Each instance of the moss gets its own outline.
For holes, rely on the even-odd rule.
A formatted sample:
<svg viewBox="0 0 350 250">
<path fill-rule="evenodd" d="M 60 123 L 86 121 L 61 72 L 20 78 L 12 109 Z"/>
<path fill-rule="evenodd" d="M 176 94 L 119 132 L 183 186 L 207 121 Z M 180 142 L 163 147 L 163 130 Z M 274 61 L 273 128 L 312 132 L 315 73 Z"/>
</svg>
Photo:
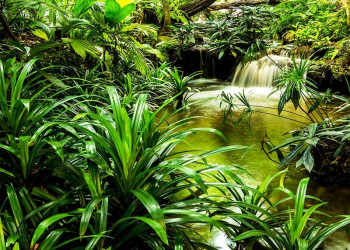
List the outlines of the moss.
<svg viewBox="0 0 350 250">
<path fill-rule="evenodd" d="M 346 77 L 350 77 L 350 65 L 346 64 L 345 66 L 343 61 L 342 58 L 333 59 L 333 60 L 327 59 L 323 59 L 316 61 L 315 62 L 313 70 L 323 76 L 325 75 L 327 71 L 331 72 L 333 77 L 337 80 L 343 80 L 345 76 Z"/>
</svg>

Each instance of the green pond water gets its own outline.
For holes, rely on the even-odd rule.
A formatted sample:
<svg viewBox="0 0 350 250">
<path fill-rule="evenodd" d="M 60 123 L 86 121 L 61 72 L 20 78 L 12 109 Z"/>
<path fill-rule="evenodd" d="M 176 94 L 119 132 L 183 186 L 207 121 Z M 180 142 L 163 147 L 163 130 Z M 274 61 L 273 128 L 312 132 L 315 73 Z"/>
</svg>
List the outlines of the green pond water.
<svg viewBox="0 0 350 250">
<path fill-rule="evenodd" d="M 260 183 L 269 175 L 279 171 L 277 164 L 269 160 L 265 154 L 261 149 L 261 141 L 264 137 L 266 132 L 273 143 L 276 145 L 289 136 L 280 136 L 290 131 L 301 127 L 300 123 L 274 116 L 259 113 L 255 113 L 252 117 L 250 133 L 244 124 L 239 125 L 235 127 L 228 122 L 225 127 L 221 130 L 233 145 L 239 145 L 252 146 L 252 149 L 242 158 L 242 151 L 235 151 L 213 156 L 209 158 L 209 163 L 216 164 L 238 165 L 248 171 L 254 178 L 245 174 L 241 174 L 247 184 L 254 187 Z M 204 127 L 220 129 L 224 114 L 219 101 L 214 99 L 206 100 L 206 98 L 216 97 L 223 91 L 233 94 L 238 92 L 242 92 L 242 88 L 235 87 L 228 83 L 222 83 L 206 81 L 197 84 L 200 91 L 190 98 L 190 103 L 194 103 L 187 109 L 180 112 L 172 119 L 177 120 L 188 117 L 195 116 L 203 116 L 203 118 L 197 118 L 185 128 L 200 127 Z M 307 193 L 318 197 L 329 204 L 322 209 L 332 215 L 350 214 L 350 189 L 328 186 L 322 186 L 311 180 L 309 184 Z M 176 148 L 177 151 L 188 150 L 208 150 L 220 147 L 227 146 L 227 143 L 214 133 L 204 132 L 200 132 L 187 138 L 187 144 L 183 143 Z M 278 94 L 268 97 L 272 89 L 266 88 L 245 88 L 244 91 L 249 97 L 250 103 L 254 105 L 270 107 L 277 107 L 278 99 Z M 349 238 L 344 231 L 334 233 L 325 243 L 323 249 L 331 250 L 345 249 L 350 248 L 350 242 Z M 211 232 L 198 228 L 198 231 L 206 236 L 205 237 L 220 250 L 232 249 L 229 242 L 224 234 L 217 231 Z M 296 190 L 299 180 L 307 176 L 306 172 L 288 175 L 285 181 L 285 186 L 294 191 Z M 306 122 L 308 121 L 290 113 L 284 112 L 281 115 L 294 119 Z M 286 110 L 294 111 L 293 105 L 287 105 Z M 277 111 L 271 110 L 267 111 L 277 114 Z M 200 100 L 204 101 L 196 102 Z"/>
</svg>

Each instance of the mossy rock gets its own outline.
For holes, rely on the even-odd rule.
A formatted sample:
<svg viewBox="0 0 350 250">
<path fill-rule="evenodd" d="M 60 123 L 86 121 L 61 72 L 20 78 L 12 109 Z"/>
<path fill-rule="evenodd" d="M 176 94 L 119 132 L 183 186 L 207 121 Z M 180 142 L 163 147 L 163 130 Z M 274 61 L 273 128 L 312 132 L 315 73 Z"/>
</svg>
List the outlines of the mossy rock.
<svg viewBox="0 0 350 250">
<path fill-rule="evenodd" d="M 308 77 L 310 78 L 317 84 L 320 91 L 324 91 L 329 88 L 334 91 L 338 91 L 344 94 L 350 94 L 344 77 L 350 78 L 350 67 L 348 66 L 344 67 L 340 59 L 330 60 L 326 59 L 322 59 L 317 61 L 313 64 L 312 68 L 308 73 Z"/>
</svg>

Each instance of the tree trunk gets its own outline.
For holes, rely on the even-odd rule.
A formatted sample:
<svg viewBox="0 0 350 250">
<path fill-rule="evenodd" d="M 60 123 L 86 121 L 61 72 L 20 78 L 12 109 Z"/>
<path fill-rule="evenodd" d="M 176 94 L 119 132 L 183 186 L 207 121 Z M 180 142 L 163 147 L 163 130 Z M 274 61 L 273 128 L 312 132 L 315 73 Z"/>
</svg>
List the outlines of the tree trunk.
<svg viewBox="0 0 350 250">
<path fill-rule="evenodd" d="M 190 17 L 204 10 L 214 3 L 217 0 L 192 0 L 187 3 L 181 6 L 180 9 L 181 10 L 189 17 Z"/>
<path fill-rule="evenodd" d="M 244 5 L 252 5 L 267 4 L 274 5 L 280 3 L 280 0 L 237 0 L 228 2 L 220 3 L 216 3 L 212 4 L 209 8 L 211 10 L 215 10 L 228 9 L 241 6 Z"/>
<path fill-rule="evenodd" d="M 13 33 L 9 26 L 7 21 L 3 15 L 2 12 L 1 8 L 0 11 L 0 22 L 4 28 L 4 29 L 10 37 L 13 40 L 17 42 L 19 42 L 19 38 Z"/>
<path fill-rule="evenodd" d="M 162 30 L 163 32 L 167 33 L 171 32 L 171 22 L 170 9 L 169 0 L 162 0 L 163 6 L 163 14 L 164 22 Z"/>
</svg>

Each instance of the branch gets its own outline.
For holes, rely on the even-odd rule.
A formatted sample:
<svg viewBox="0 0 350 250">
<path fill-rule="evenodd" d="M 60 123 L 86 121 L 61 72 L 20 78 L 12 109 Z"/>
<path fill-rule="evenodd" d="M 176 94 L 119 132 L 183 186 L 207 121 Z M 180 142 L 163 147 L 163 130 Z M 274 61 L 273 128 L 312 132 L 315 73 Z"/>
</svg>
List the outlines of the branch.
<svg viewBox="0 0 350 250">
<path fill-rule="evenodd" d="M 213 4 L 216 0 L 192 0 L 187 3 L 181 6 L 179 9 L 183 11 L 189 17 L 190 17 L 206 9 Z"/>
<path fill-rule="evenodd" d="M 275 5 L 281 2 L 279 1 L 281 0 L 235 0 L 233 1 L 221 3 L 215 3 L 210 6 L 209 9 L 210 10 L 215 11 L 213 10 L 230 9 L 244 5 L 248 5 L 248 6 L 264 4 Z"/>
</svg>

